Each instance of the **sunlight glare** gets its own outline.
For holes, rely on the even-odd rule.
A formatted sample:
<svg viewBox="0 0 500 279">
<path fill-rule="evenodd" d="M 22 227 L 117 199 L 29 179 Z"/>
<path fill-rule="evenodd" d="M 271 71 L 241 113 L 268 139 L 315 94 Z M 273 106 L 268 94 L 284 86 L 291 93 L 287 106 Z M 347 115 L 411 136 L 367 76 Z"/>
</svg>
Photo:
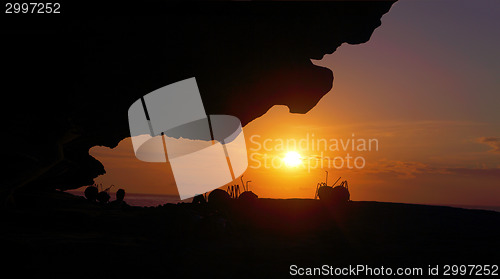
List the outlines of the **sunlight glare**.
<svg viewBox="0 0 500 279">
<path fill-rule="evenodd" d="M 301 164 L 302 162 L 301 155 L 298 153 L 294 151 L 288 151 L 283 159 L 284 163 L 289 167 L 295 167 Z"/>
</svg>

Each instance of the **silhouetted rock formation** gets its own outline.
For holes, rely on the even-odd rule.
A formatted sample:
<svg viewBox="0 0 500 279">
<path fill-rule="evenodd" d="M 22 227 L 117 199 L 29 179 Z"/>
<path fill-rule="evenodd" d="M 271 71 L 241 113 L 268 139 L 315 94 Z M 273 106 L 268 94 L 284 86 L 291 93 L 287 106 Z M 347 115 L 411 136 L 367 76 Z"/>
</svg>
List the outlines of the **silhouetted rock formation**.
<svg viewBox="0 0 500 279">
<path fill-rule="evenodd" d="M 238 200 L 244 202 L 253 202 L 258 199 L 258 196 L 254 193 L 251 191 L 245 191 L 239 195 Z"/>
<path fill-rule="evenodd" d="M 208 203 L 216 207 L 225 207 L 230 203 L 231 199 L 230 195 L 225 191 L 220 189 L 214 189 L 208 196 Z"/>
<path fill-rule="evenodd" d="M 321 186 L 318 190 L 318 195 L 321 201 L 325 201 L 329 204 L 335 205 L 339 205 L 344 204 L 349 201 L 350 197 L 350 193 L 349 193 L 348 189 L 342 186 L 331 187 L 329 186 Z"/>
<path fill-rule="evenodd" d="M 90 148 L 97 145 L 115 147 L 119 141 L 129 136 L 127 110 L 132 103 L 147 93 L 176 81 L 196 76 L 207 114 L 227 114 L 237 116 L 244 125 L 263 114 L 274 105 L 287 105 L 293 113 L 306 113 L 332 88 L 333 77 L 329 69 L 313 65 L 309 59 L 321 59 L 325 54 L 334 52 L 342 43 L 357 44 L 368 41 L 372 33 L 381 23 L 381 16 L 389 10 L 394 1 L 342 1 L 303 3 L 171 3 L 167 1 L 162 9 L 153 9 L 156 14 L 144 14 L 139 5 L 134 5 L 132 16 L 112 17 L 104 12 L 100 15 L 93 14 L 80 5 L 81 16 L 73 15 L 78 10 L 66 4 L 66 15 L 59 17 L 9 17 L 9 24 L 2 24 L 3 52 L 7 54 L 2 60 L 3 72 L 2 81 L 3 103 L 9 106 L 10 110 L 2 110 L 4 138 L 3 160 L 8 162 L 1 191 L 3 195 L 11 193 L 14 188 L 29 186 L 44 188 L 70 189 L 92 184 L 94 178 L 105 172 L 103 165 L 87 153 Z M 112 5 L 113 9 L 124 9 L 126 4 Z M 112 9 L 112 15 L 120 13 Z M 101 4 L 99 10 L 106 10 Z"/>
</svg>

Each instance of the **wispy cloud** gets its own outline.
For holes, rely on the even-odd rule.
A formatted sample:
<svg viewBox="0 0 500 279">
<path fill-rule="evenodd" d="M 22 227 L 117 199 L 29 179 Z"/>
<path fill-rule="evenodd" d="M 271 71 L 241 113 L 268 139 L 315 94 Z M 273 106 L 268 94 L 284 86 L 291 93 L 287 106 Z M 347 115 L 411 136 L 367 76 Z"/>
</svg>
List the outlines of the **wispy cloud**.
<svg viewBox="0 0 500 279">
<path fill-rule="evenodd" d="M 500 178 L 500 167 L 492 168 L 487 168 L 451 167 L 440 167 L 418 162 L 390 160 L 383 159 L 366 165 L 368 166 L 362 171 L 368 174 L 382 175 L 385 176 L 389 175 L 395 177 L 403 179 L 411 179 L 415 178 L 419 175 L 437 174 L 446 175 L 456 175 L 478 177 L 496 177 Z"/>
<path fill-rule="evenodd" d="M 489 145 L 492 149 L 488 151 L 490 152 L 500 154 L 500 137 L 482 137 L 477 139 L 477 142 Z"/>
<path fill-rule="evenodd" d="M 435 173 L 446 174 L 450 172 L 446 169 L 431 167 L 433 166 L 419 162 L 417 162 L 390 160 L 383 159 L 376 162 L 367 165 L 367 167 L 364 171 L 368 173 L 377 174 L 382 174 L 393 175 L 399 178 L 408 179 L 415 178 L 417 174 L 431 173 Z"/>
<path fill-rule="evenodd" d="M 449 173 L 457 175 L 473 176 L 482 177 L 488 176 L 489 177 L 493 177 L 500 178 L 500 168 L 448 168 L 445 170 Z"/>
</svg>

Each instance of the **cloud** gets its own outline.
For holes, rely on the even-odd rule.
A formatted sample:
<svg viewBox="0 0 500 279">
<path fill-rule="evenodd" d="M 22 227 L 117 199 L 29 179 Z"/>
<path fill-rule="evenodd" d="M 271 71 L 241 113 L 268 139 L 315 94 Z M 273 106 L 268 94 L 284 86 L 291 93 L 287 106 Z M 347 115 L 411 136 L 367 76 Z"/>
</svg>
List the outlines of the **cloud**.
<svg viewBox="0 0 500 279">
<path fill-rule="evenodd" d="M 477 142 L 484 144 L 486 144 L 493 148 L 494 149 L 489 150 L 489 152 L 500 154 L 500 137 L 482 137 L 477 139 Z"/>
<path fill-rule="evenodd" d="M 366 168 L 363 171 L 367 173 L 383 175 L 388 175 L 399 178 L 405 179 L 409 179 L 416 178 L 417 175 L 427 173 L 437 173 L 444 174 L 449 173 L 447 170 L 439 168 L 435 168 L 421 162 L 403 161 L 382 159 L 375 162 L 368 164 Z"/>
<path fill-rule="evenodd" d="M 446 171 L 452 174 L 457 175 L 473 176 L 482 177 L 493 177 L 500 178 L 500 168 L 447 168 Z"/>
<path fill-rule="evenodd" d="M 411 179 L 415 178 L 419 175 L 437 174 L 444 175 L 480 177 L 496 177 L 500 178 L 500 167 L 494 168 L 479 168 L 457 167 L 436 167 L 420 162 L 402 161 L 381 159 L 381 160 L 377 161 L 370 164 L 364 169 L 362 171 L 369 174 L 371 174 L 396 177 L 402 179 Z"/>
</svg>

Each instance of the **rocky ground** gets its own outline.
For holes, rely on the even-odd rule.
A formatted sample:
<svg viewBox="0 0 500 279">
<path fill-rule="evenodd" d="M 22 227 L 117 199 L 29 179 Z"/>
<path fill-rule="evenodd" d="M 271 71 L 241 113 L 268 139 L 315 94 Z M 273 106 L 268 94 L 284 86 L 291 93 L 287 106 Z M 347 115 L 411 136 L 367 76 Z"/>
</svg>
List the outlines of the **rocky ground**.
<svg viewBox="0 0 500 279">
<path fill-rule="evenodd" d="M 155 277 L 174 278 L 198 277 L 215 278 L 266 278 L 289 277 L 291 265 L 306 267 L 362 265 L 393 267 L 425 267 L 437 264 L 500 264 L 500 212 L 445 207 L 375 202 L 350 202 L 346 207 L 333 207 L 318 200 L 298 199 L 261 199 L 247 203 L 235 201 L 225 207 L 216 207 L 210 204 L 172 204 L 151 208 L 134 207 L 124 208 L 112 208 L 90 203 L 81 197 L 61 192 L 20 194 L 16 199 L 16 206 L 2 211 L 1 252 L 6 256 L 2 262 L 4 272 L 12 269 L 18 277 L 23 275 L 78 278 L 127 277 L 151 278 Z"/>
</svg>

